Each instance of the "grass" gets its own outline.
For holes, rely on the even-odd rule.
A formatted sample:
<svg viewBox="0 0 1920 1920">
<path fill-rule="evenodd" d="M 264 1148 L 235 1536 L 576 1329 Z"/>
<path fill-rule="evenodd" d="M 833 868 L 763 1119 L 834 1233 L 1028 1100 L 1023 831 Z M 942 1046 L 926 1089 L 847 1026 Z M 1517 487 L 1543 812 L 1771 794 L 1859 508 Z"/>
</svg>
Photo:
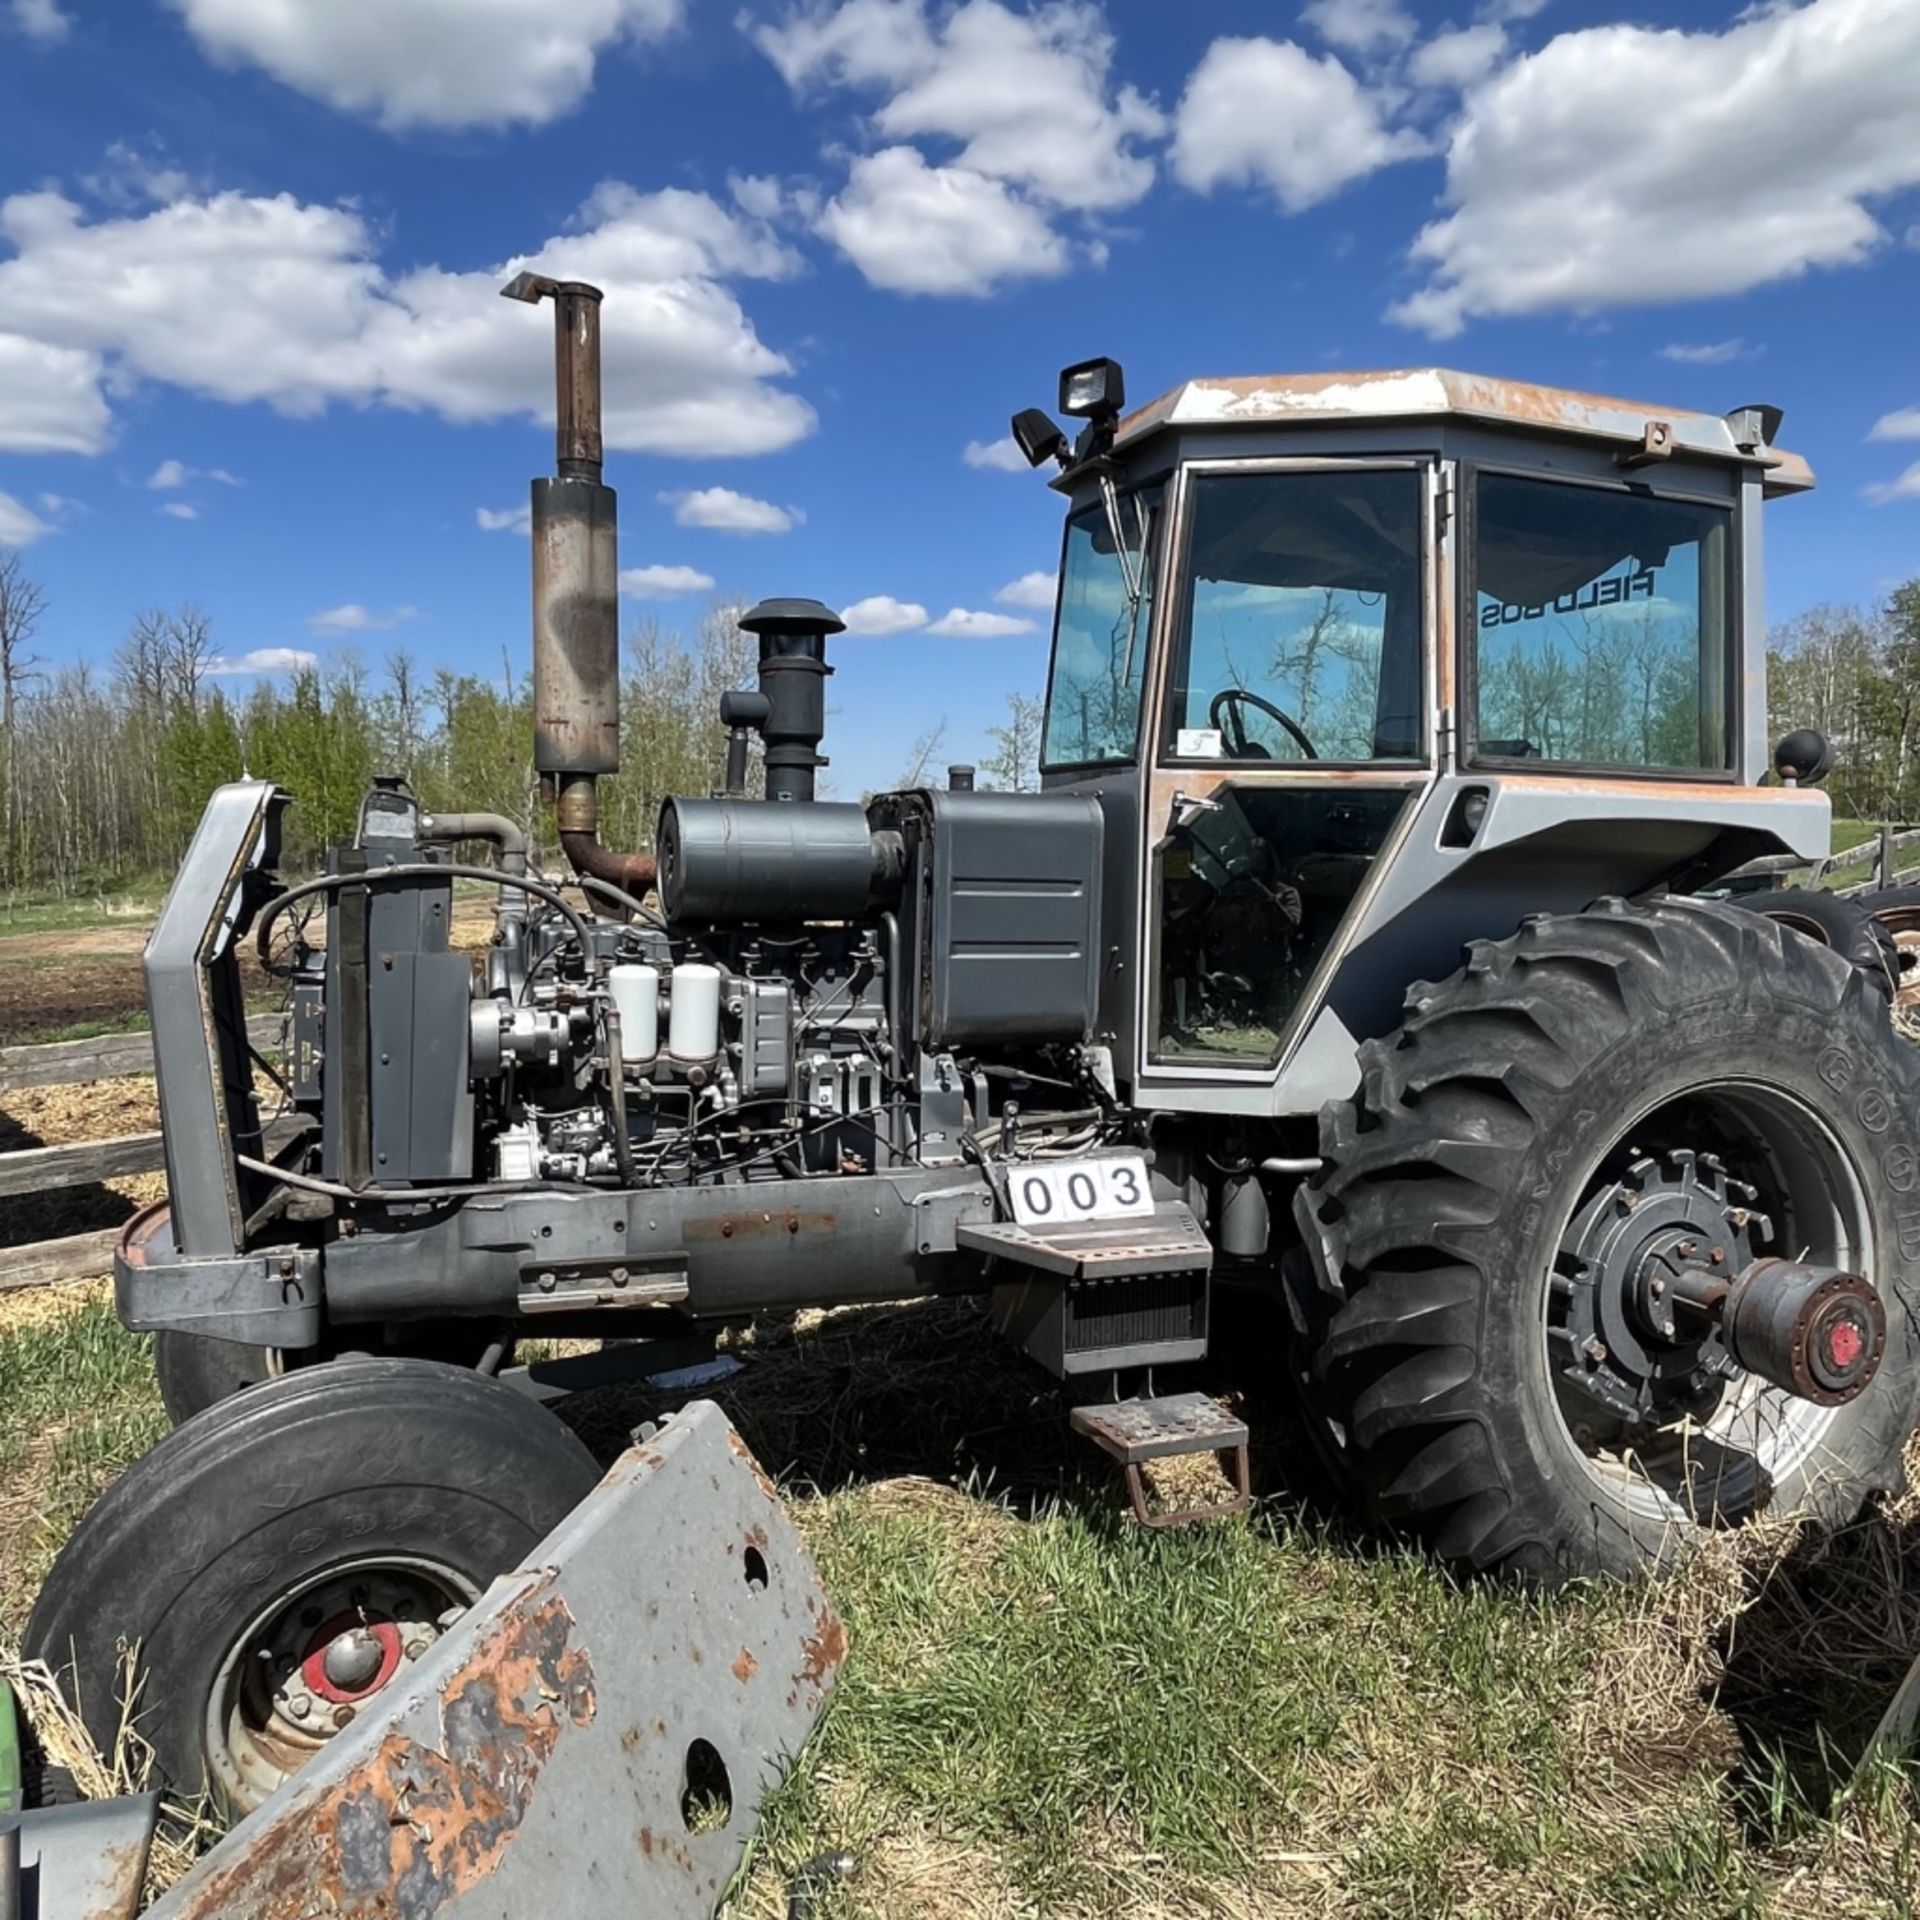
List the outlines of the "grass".
<svg viewBox="0 0 1920 1920">
<path fill-rule="evenodd" d="M 1366 1535 L 1280 1486 L 1244 1522 L 1159 1534 L 1122 1524 L 1106 1472 L 1065 1439 L 1054 1388 L 993 1344 L 970 1305 L 935 1303 L 759 1325 L 735 1342 L 750 1366 L 720 1393 L 757 1452 L 785 1476 L 794 1512 L 847 1619 L 853 1651 L 816 1737 L 770 1804 L 729 1920 L 776 1920 L 794 1874 L 832 1849 L 852 1853 L 851 1878 L 814 1877 L 819 1920 L 1030 1920 L 1036 1916 L 1339 1916 L 1341 1920 L 1571 1916 L 1888 1916 L 1920 1913 L 1915 1775 L 1887 1765 L 1849 1782 L 1867 1728 L 1920 1643 L 1920 1515 L 1894 1508 L 1828 1541 L 1777 1536 L 1713 1551 L 1678 1581 L 1644 1594 L 1600 1586 L 1550 1596 L 1456 1578 L 1413 1550 Z M 53 1550 L 101 1486 L 164 1429 L 145 1343 L 121 1332 L 102 1288 L 0 1300 L 0 1444 L 11 1469 L 0 1549 L 0 1645 L 16 1634 Z M 626 1390 L 582 1401 L 572 1418 L 604 1456 L 647 1405 Z M 1284 1428 L 1256 1410 L 1256 1423 L 1285 1467 Z"/>
<path fill-rule="evenodd" d="M 0 935 L 76 931 L 124 921 L 143 926 L 154 920 L 166 883 L 158 878 L 151 885 L 126 894 L 96 895 L 66 899 L 22 900 L 0 897 Z"/>
</svg>

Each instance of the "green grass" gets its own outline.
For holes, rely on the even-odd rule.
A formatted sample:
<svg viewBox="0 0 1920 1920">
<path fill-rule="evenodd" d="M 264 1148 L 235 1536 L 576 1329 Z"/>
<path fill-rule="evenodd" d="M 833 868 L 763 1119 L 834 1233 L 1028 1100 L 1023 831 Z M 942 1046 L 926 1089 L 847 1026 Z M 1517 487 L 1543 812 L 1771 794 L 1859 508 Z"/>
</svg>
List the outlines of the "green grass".
<svg viewBox="0 0 1920 1920">
<path fill-rule="evenodd" d="M 728 1920 L 776 1920 L 794 1872 L 829 1849 L 849 1848 L 861 1864 L 852 1879 L 816 1894 L 818 1920 L 1331 1915 L 1350 1920 L 1769 1915 L 1814 1920 L 1920 1912 L 1913 1776 L 1889 1768 L 1835 1799 L 1851 1759 L 1762 1752 L 1832 1675 L 1791 1661 L 1826 1636 L 1832 1670 L 1863 1671 L 1859 1649 L 1920 1638 L 1920 1593 L 1899 1588 L 1909 1538 L 1883 1521 L 1859 1549 L 1830 1544 L 1804 1577 L 1785 1562 L 1746 1572 L 1724 1557 L 1652 1596 L 1601 1586 L 1549 1596 L 1455 1577 L 1415 1551 L 1358 1534 L 1282 1491 L 1262 1500 L 1251 1521 L 1154 1534 L 1121 1522 L 1112 1482 L 1057 1439 L 1059 1403 L 1045 1381 L 992 1346 L 969 1309 L 941 1305 L 834 1315 L 799 1336 L 761 1329 L 741 1345 L 755 1362 L 722 1393 L 766 1461 L 788 1473 L 790 1506 L 848 1623 L 851 1652 L 817 1734 L 771 1803 Z M 0 1441 L 11 1479 L 0 1633 L 15 1633 L 55 1547 L 105 1482 L 164 1430 L 145 1341 L 126 1336 L 97 1292 L 72 1311 L 0 1327 Z M 616 1395 L 577 1421 L 607 1454 L 636 1411 Z M 1901 1626 L 1864 1601 L 1846 1568 L 1899 1599 Z M 1761 1703 L 1730 1711 L 1736 1680 Z"/>
<path fill-rule="evenodd" d="M 62 899 L 11 900 L 0 895 L 0 935 L 84 930 L 111 924 L 147 925 L 155 918 L 166 884 L 157 880 L 129 892 Z"/>
</svg>

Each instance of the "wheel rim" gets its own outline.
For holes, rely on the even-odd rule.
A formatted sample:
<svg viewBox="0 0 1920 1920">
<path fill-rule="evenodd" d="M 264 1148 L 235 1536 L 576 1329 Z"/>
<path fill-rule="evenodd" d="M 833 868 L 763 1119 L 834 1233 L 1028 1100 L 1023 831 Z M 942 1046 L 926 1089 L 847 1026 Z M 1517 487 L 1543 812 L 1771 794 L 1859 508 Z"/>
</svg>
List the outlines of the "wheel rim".
<svg viewBox="0 0 1920 1920">
<path fill-rule="evenodd" d="M 1701 1259 L 1724 1249 L 1726 1266 L 1752 1254 L 1777 1251 L 1873 1276 L 1874 1245 L 1864 1185 L 1843 1145 L 1817 1109 L 1773 1084 L 1729 1078 L 1702 1082 L 1644 1107 L 1589 1168 L 1547 1278 L 1543 1325 L 1547 1362 L 1563 1432 L 1593 1483 L 1640 1518 L 1666 1526 L 1737 1526 L 1766 1508 L 1780 1482 L 1809 1471 L 1842 1408 L 1816 1405 L 1743 1370 L 1708 1342 L 1647 1343 L 1669 1363 L 1662 1384 L 1645 1389 L 1654 1406 L 1629 1420 L 1598 1393 L 1633 1379 L 1637 1358 L 1606 1339 L 1611 1330 L 1630 1346 L 1632 1317 L 1660 1311 L 1642 1292 L 1629 1302 L 1609 1295 L 1629 1270 L 1644 1289 L 1645 1253 L 1660 1232 L 1691 1235 L 1687 1217 L 1709 1229 L 1708 1202 L 1721 1207 L 1720 1236 L 1710 1244 L 1703 1229 Z M 1649 1220 L 1640 1240 L 1613 1224 L 1644 1206 Z M 1599 1334 L 1602 1356 L 1580 1350 Z"/>
<path fill-rule="evenodd" d="M 327 1742 L 390 1692 L 479 1594 L 475 1583 L 445 1565 L 420 1558 L 384 1555 L 355 1561 L 314 1576 L 261 1612 L 226 1652 L 207 1700 L 203 1740 L 210 1782 L 235 1815 L 251 1812 L 320 1751 Z"/>
</svg>

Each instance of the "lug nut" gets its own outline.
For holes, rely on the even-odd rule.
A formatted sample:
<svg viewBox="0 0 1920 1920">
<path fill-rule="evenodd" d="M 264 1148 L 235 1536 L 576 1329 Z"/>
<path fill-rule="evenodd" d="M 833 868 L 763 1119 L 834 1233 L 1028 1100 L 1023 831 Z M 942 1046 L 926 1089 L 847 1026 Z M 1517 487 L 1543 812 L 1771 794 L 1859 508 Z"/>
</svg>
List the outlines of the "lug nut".
<svg viewBox="0 0 1920 1920">
<path fill-rule="evenodd" d="M 314 1704 L 309 1696 L 303 1693 L 292 1696 L 288 1702 L 288 1711 L 295 1719 L 304 1720 L 310 1716 Z"/>
<path fill-rule="evenodd" d="M 408 1658 L 417 1660 L 424 1655 L 428 1644 L 424 1639 L 417 1639 L 407 1643 L 405 1651 Z"/>
<path fill-rule="evenodd" d="M 1608 1347 L 1596 1337 L 1588 1341 L 1583 1351 L 1589 1362 L 1596 1366 L 1604 1363 L 1608 1357 Z"/>
<path fill-rule="evenodd" d="M 351 1723 L 355 1716 L 353 1706 L 343 1704 L 336 1708 L 332 1716 L 332 1723 L 336 1729 L 343 1729 Z"/>
<path fill-rule="evenodd" d="M 541 1291 L 550 1293 L 555 1290 L 557 1283 L 557 1276 L 551 1271 L 539 1273 L 537 1284 Z"/>
</svg>

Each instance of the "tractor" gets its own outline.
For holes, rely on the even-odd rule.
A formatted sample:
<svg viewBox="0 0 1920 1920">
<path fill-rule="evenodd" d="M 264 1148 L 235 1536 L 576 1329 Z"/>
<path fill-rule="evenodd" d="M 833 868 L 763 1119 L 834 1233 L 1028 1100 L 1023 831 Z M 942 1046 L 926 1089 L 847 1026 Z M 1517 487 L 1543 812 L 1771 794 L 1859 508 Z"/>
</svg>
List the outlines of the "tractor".
<svg viewBox="0 0 1920 1920">
<path fill-rule="evenodd" d="M 281 875 L 282 790 L 246 780 L 214 793 L 146 950 L 169 1197 L 129 1225 L 115 1263 L 120 1317 L 151 1334 L 176 1431 L 109 1490 L 55 1565 L 29 1635 L 109 1729 L 119 1645 L 140 1648 L 145 1727 L 169 1776 L 244 1811 L 386 1685 L 592 1482 L 580 1443 L 508 1377 L 516 1339 L 587 1338 L 643 1374 L 697 1363 L 717 1328 L 760 1313 L 933 1294 L 982 1295 L 1000 1333 L 1082 1395 L 1076 1420 L 1127 1464 L 1245 1441 L 1205 1395 L 1160 1390 L 1206 1356 L 1223 1300 L 1262 1297 L 1279 1329 L 1258 1369 L 1297 1404 L 1323 1469 L 1452 1562 L 1546 1580 L 1646 1576 L 1759 1515 L 1845 1516 L 1898 1478 L 1919 1390 L 1920 1085 L 1888 1012 L 1901 958 L 1865 914 L 1813 893 L 1729 897 L 1727 878 L 1757 859 L 1826 854 L 1825 742 L 1765 736 L 1762 505 L 1812 486 L 1770 407 L 1691 413 L 1442 370 L 1192 380 L 1131 413 L 1113 360 L 1068 368 L 1058 408 L 1017 414 L 1014 437 L 1065 503 L 1038 791 L 983 791 L 969 773 L 861 803 L 819 792 L 834 613 L 807 598 L 754 606 L 758 683 L 721 701 L 725 773 L 716 791 L 668 798 L 651 852 L 601 842 L 596 784 L 620 765 L 615 495 L 602 480 L 598 290 L 522 276 L 506 292 L 555 306 L 558 464 L 532 488 L 534 759 L 565 871 L 546 872 L 521 821 L 424 809 L 402 779 L 380 779 L 316 878 Z M 254 1055 L 237 961 L 249 947 L 288 993 L 285 1071 Z M 456 883 L 497 889 L 492 943 L 476 957 L 449 943 Z"/>
</svg>

